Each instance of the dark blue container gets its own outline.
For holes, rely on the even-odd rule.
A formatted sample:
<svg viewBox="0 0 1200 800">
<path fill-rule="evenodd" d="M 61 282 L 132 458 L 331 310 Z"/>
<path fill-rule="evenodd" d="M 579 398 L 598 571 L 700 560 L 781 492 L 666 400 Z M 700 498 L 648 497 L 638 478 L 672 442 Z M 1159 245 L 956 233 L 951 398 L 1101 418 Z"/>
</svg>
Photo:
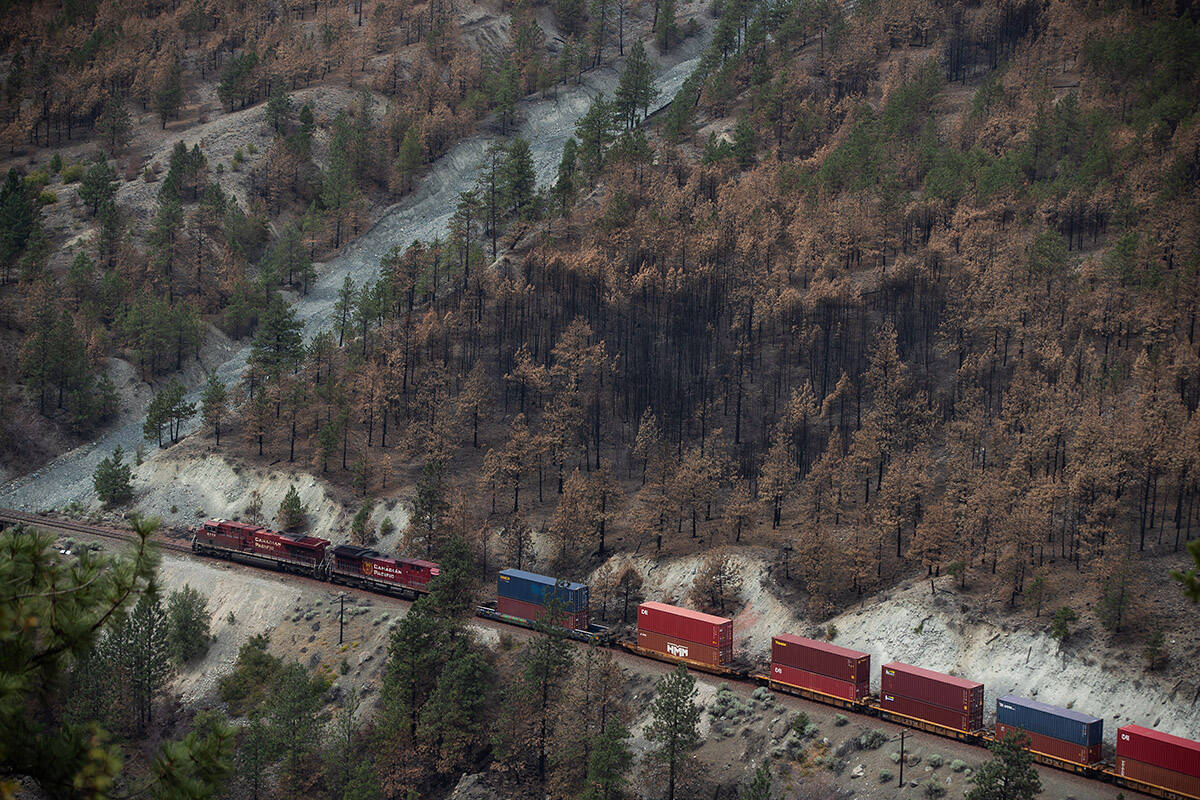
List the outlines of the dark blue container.
<svg viewBox="0 0 1200 800">
<path fill-rule="evenodd" d="M 997 699 L 997 722 L 1082 746 L 1090 746 L 1100 743 L 1103 738 L 1103 720 L 1083 713 L 1012 695 L 1006 695 Z"/>
<path fill-rule="evenodd" d="M 506 569 L 499 573 L 497 590 L 498 596 L 538 605 L 546 605 L 553 600 L 560 602 L 567 613 L 581 613 L 589 608 L 588 586 L 580 583 L 564 581 L 561 582 L 554 578 L 516 569 Z"/>
</svg>

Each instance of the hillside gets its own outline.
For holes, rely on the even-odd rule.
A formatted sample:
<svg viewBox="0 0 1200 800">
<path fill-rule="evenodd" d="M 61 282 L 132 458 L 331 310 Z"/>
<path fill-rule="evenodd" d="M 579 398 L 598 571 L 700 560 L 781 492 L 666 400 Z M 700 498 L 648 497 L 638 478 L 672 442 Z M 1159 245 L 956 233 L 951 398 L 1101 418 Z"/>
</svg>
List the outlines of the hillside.
<svg viewBox="0 0 1200 800">
<path fill-rule="evenodd" d="M 563 85 L 609 63 L 621 46 L 605 29 L 600 47 L 581 36 L 566 49 L 555 18 L 478 2 L 463 6 L 390 1 L 352 4 L 172 4 L 134 9 L 112 3 L 14 3 L 0 38 L 0 67 L 6 75 L 0 107 L 6 236 L 0 258 L 4 407 L 0 462 L 7 476 L 16 476 L 143 413 L 151 393 L 175 380 L 193 387 L 251 336 L 277 296 L 289 301 L 307 295 L 326 262 L 377 220 L 385 208 L 416 189 L 427 169 L 464 138 L 483 130 L 505 132 L 514 125 L 517 102 L 529 92 L 556 94 Z M 631 35 L 645 23 L 633 13 L 622 16 L 618 32 Z"/>
<path fill-rule="evenodd" d="M 656 797 L 675 780 L 647 728 L 668 671 L 465 620 L 472 600 L 493 597 L 497 570 L 512 565 L 590 584 L 593 618 L 628 628 L 630 603 L 660 599 L 733 617 L 737 663 L 761 669 L 772 634 L 787 630 L 986 682 L 985 710 L 1010 691 L 1103 716 L 1109 756 L 1117 726 L 1131 722 L 1200 737 L 1197 610 L 1172 575 L 1200 555 L 1200 17 L 1186 4 L 1016 0 L 987 4 L 721 0 L 699 3 L 558 0 L 496 8 L 381 3 L 347 7 L 269 13 L 238 8 L 263 27 L 259 43 L 189 26 L 186 7 L 158 10 L 147 30 L 172 30 L 188 98 L 172 114 L 137 114 L 119 153 L 87 170 L 137 165 L 106 200 L 36 173 L 57 149 L 71 166 L 101 145 L 108 107 L 95 106 L 83 144 L 54 140 L 80 121 L 57 106 L 39 108 L 26 78 L 13 91 L 8 116 L 26 142 L 5 190 L 6 211 L 55 191 L 10 257 L 7 427 L 13 480 L 0 491 L 6 505 L 115 520 L 134 509 L 182 532 L 207 517 L 230 517 L 441 562 L 446 579 L 402 616 L 364 604 L 353 644 L 332 645 L 326 595 L 165 561 L 161 573 L 172 588 L 199 577 L 217 614 L 261 605 L 246 628 L 217 624 L 217 648 L 173 683 L 190 713 L 201 706 L 236 725 L 239 754 L 283 713 L 255 682 L 311 695 L 312 743 L 325 766 L 304 772 L 292 755 L 272 755 L 269 794 L 344 797 Z M 884 787 L 888 752 L 866 753 L 828 711 L 756 697 L 726 725 L 707 711 L 676 796 L 734 796 L 763 764 L 784 796 L 917 796 L 925 787 Z M 133 458 L 129 499 L 98 496 L 91 474 L 119 446 Z M 271 67 L 313 57 L 312 75 L 290 79 L 283 122 L 272 122 Z M 63 26 L 25 21 L 62 48 L 101 26 L 103 5 Z M 127 19 L 119 36 L 89 44 L 123 55 L 147 48 Z M 959 794 L 970 777 L 926 763 L 922 775 Z M 1108 789 L 1044 776 L 1048 796 Z M 257 768 L 238 761 L 229 791 L 248 796 Z M 316 35 L 324 19 L 347 14 L 336 44 Z M 792 709 L 820 716 L 821 738 L 793 724 Z M 721 708 L 716 681 L 700 680 L 700 706 Z M 295 662 L 312 687 L 272 683 Z M 317 55 L 282 54 L 296 30 Z M 10 86 L 23 45 L 8 41 Z M 154 327 L 147 303 L 177 327 Z"/>
</svg>

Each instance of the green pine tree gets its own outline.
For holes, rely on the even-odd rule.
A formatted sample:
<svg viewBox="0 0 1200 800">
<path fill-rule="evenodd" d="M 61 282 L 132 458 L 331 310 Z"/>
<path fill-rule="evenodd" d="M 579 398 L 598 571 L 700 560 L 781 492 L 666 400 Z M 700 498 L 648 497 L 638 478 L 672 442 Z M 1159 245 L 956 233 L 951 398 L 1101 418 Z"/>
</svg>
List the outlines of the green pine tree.
<svg viewBox="0 0 1200 800">
<path fill-rule="evenodd" d="M 680 769 L 690 754 L 700 743 L 698 728 L 702 708 L 695 701 L 697 691 L 694 679 L 681 664 L 676 670 L 658 682 L 655 698 L 651 706 L 652 720 L 646 730 L 646 738 L 655 747 L 650 756 L 665 765 L 668 775 L 666 800 L 675 800 Z"/>
<path fill-rule="evenodd" d="M 183 100 L 182 73 L 181 65 L 178 58 L 174 58 L 163 74 L 161 81 L 155 90 L 154 99 L 154 106 L 160 117 L 161 127 L 165 130 L 166 121 L 178 112 Z"/>
<path fill-rule="evenodd" d="M 131 484 L 132 468 L 123 462 L 124 454 L 123 450 L 119 444 L 110 456 L 106 457 L 100 461 L 93 475 L 93 485 L 98 497 L 105 507 L 110 508 L 127 503 L 132 499 L 133 493 Z"/>
<path fill-rule="evenodd" d="M 91 207 L 92 216 L 96 216 L 102 204 L 114 198 L 116 190 L 116 171 L 106 159 L 98 158 L 87 170 L 81 182 L 78 192 L 80 199 Z"/>
<path fill-rule="evenodd" d="M 558 169 L 556 181 L 552 190 L 552 194 L 559 204 L 561 213 L 565 213 L 576 191 L 577 141 L 571 136 L 564 145 L 562 155 Z"/>
<path fill-rule="evenodd" d="M 485 658 L 472 645 L 468 637 L 459 637 L 438 676 L 434 689 L 420 712 L 417 733 L 417 738 L 431 749 L 438 773 L 452 774 L 461 767 L 481 740 L 487 706 L 486 692 L 481 689 L 491 683 L 491 670 Z"/>
<path fill-rule="evenodd" d="M 633 756 L 628 743 L 630 732 L 619 720 L 613 720 L 598 733 L 593 741 L 587 765 L 586 784 L 583 800 L 615 800 L 625 796 L 624 790 L 628 772 L 633 762 Z"/>
<path fill-rule="evenodd" d="M 281 757 L 286 793 L 294 792 L 304 779 L 310 767 L 311 757 L 319 741 L 322 727 L 320 712 L 323 696 L 327 687 L 323 679 L 313 676 L 299 663 L 293 662 L 284 665 L 276 675 L 265 705 L 271 740 Z"/>
<path fill-rule="evenodd" d="M 210 643 L 210 633 L 211 615 L 205 597 L 198 591 L 186 583 L 183 588 L 170 594 L 167 605 L 168 641 L 172 658 L 178 664 L 186 664 L 196 660 L 206 652 Z"/>
<path fill-rule="evenodd" d="M 139 710 L 150 711 L 145 704 L 146 690 L 161 685 L 167 671 L 156 646 L 153 582 L 156 562 L 149 544 L 155 521 L 133 520 L 134 545 L 128 555 L 117 557 L 82 549 L 68 557 L 61 556 L 51 538 L 16 526 L 0 532 L 0 619 L 21 621 L 0 630 L 0 759 L 8 776 L 21 776 L 49 797 L 105 796 L 113 783 L 124 784 L 122 757 L 96 713 L 83 713 L 64 692 L 63 676 L 88 663 L 96 664 L 98 643 L 114 637 L 141 645 L 130 648 L 130 657 L 147 667 L 135 696 L 121 698 L 135 716 Z M 220 723 L 198 728 L 179 742 L 166 742 L 147 774 L 137 776 L 137 787 L 152 797 L 175 798 L 212 796 L 229 768 L 227 760 L 232 750 L 232 731 Z M 111 687 L 116 676 L 107 668 L 100 677 Z"/>
<path fill-rule="evenodd" d="M 509 213 L 520 217 L 535 216 L 533 202 L 535 197 L 536 179 L 530 148 L 528 141 L 520 137 L 515 137 L 508 145 L 502 168 L 501 189 Z"/>
<path fill-rule="evenodd" d="M 295 532 L 304 530 L 307 525 L 307 508 L 303 506 L 301 499 L 295 485 L 291 484 L 278 510 L 277 518 L 280 525 L 284 531 Z"/>
<path fill-rule="evenodd" d="M 362 504 L 352 520 L 351 525 L 351 536 L 353 541 L 361 545 L 369 545 L 374 543 L 375 539 L 374 527 L 369 523 L 374 504 L 371 500 Z"/>
<path fill-rule="evenodd" d="M 1028 737 L 1022 733 L 1010 732 L 989 747 L 994 757 L 980 766 L 971 781 L 974 785 L 966 794 L 966 800 L 1031 800 L 1042 792 L 1042 785 L 1028 748 L 1030 744 Z"/>
<path fill-rule="evenodd" d="M 601 92 L 594 101 L 586 114 L 577 121 L 575 128 L 575 134 L 578 140 L 577 154 L 581 172 L 586 180 L 593 180 L 603 166 L 604 152 L 613 139 L 613 108 L 605 99 Z"/>
<path fill-rule="evenodd" d="M 276 379 L 297 367 L 303 354 L 303 340 L 301 334 L 304 325 L 296 318 L 294 309 L 285 302 L 279 295 L 272 292 L 261 314 L 252 344 L 249 362 L 251 366 L 260 369 L 268 378 Z"/>
<path fill-rule="evenodd" d="M 1172 571 L 1172 578 L 1180 584 L 1185 595 L 1194 603 L 1200 603 L 1200 538 L 1187 544 L 1187 549 L 1193 560 L 1194 566 L 1185 571 Z"/>
<path fill-rule="evenodd" d="M 620 77 L 613 104 L 615 114 L 623 123 L 627 131 L 637 123 L 639 111 L 643 117 L 648 113 L 649 105 L 658 97 L 658 91 L 653 82 L 653 71 L 640 40 L 636 40 L 632 47 L 624 69 Z"/>
<path fill-rule="evenodd" d="M 211 371 L 208 375 L 201 397 L 201 413 L 205 423 L 213 428 L 217 446 L 220 447 L 220 428 L 221 422 L 228 410 L 227 399 L 227 390 L 225 384 L 219 380 L 215 371 Z"/>
</svg>

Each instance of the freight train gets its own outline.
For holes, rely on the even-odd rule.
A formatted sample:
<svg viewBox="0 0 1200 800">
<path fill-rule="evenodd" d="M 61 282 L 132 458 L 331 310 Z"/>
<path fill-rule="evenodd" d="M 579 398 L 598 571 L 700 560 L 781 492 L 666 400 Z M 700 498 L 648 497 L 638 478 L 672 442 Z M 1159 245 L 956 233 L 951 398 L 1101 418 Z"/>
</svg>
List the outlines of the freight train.
<svg viewBox="0 0 1200 800">
<path fill-rule="evenodd" d="M 879 696 L 870 694 L 871 655 L 833 644 L 782 633 L 772 637 L 770 670 L 765 675 L 736 665 L 733 653 L 733 620 L 658 602 L 644 602 L 638 606 L 636 638 L 630 641 L 616 637 L 613 631 L 590 621 L 588 586 L 509 568 L 497 576 L 497 599 L 477 608 L 478 616 L 530 628 L 543 622 L 563 628 L 570 637 L 718 675 L 756 682 L 773 690 L 982 746 L 1015 732 L 1028 738 L 1030 755 L 1040 763 L 1170 800 L 1200 800 L 1200 743 L 1132 724 L 1118 728 L 1114 763 L 1102 762 L 1103 719 L 1009 694 L 997 699 L 995 729 L 983 728 L 984 684 L 897 661 L 880 666 Z M 192 546 L 195 552 L 291 572 L 373 591 L 413 598 L 427 592 L 439 566 L 431 561 L 387 557 L 375 551 L 226 520 L 210 520 L 195 529 Z"/>
</svg>

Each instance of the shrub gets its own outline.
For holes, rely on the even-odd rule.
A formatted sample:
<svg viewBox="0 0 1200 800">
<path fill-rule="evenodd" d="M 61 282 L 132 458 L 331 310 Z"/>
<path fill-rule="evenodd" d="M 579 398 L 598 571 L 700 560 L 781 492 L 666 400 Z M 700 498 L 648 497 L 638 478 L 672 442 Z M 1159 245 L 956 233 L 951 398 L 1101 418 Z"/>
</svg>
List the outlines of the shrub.
<svg viewBox="0 0 1200 800">
<path fill-rule="evenodd" d="M 924 796 L 932 800 L 943 797 L 947 794 L 947 788 L 932 778 L 922 784 L 922 791 Z"/>
<path fill-rule="evenodd" d="M 930 766 L 936 769 L 942 766 L 944 762 L 943 757 L 939 754 L 930 754 L 928 758 L 928 762 Z"/>
<path fill-rule="evenodd" d="M 64 184 L 69 184 L 79 182 L 83 177 L 85 173 L 85 166 L 82 164 L 72 164 L 63 167 L 61 171 L 61 179 Z"/>
<path fill-rule="evenodd" d="M 838 634 L 838 630 L 837 626 L 831 623 L 827 627 L 825 633 L 827 640 L 831 641 L 835 639 Z"/>
<path fill-rule="evenodd" d="M 252 142 L 247 143 L 247 153 L 254 154 L 258 153 L 256 145 Z"/>
<path fill-rule="evenodd" d="M 846 725 L 849 721 L 847 716 L 842 714 L 836 714 L 834 720 L 834 726 L 840 727 Z"/>
<path fill-rule="evenodd" d="M 228 704 L 232 715 L 241 716 L 261 706 L 276 675 L 282 666 L 282 660 L 267 653 L 268 636 L 260 634 L 253 637 L 241 646 L 233 671 L 219 680 L 218 689 L 222 700 Z"/>
<path fill-rule="evenodd" d="M 60 154 L 56 152 L 52 157 L 49 164 L 50 171 L 56 174 L 60 173 L 63 167 L 63 160 Z"/>
<path fill-rule="evenodd" d="M 901 759 L 901 754 L 897 751 L 893 751 L 889 757 L 893 763 L 898 764 Z"/>
<path fill-rule="evenodd" d="M 950 768 L 955 772 L 961 772 L 965 770 L 967 766 L 965 762 L 959 759 L 953 759 L 950 764 Z"/>
<path fill-rule="evenodd" d="M 872 750 L 878 749 L 888 740 L 888 736 L 882 731 L 878 729 L 873 729 L 863 733 L 860 739 L 860 744 L 863 749 Z"/>
<path fill-rule="evenodd" d="M 394 533 L 396 529 L 396 526 L 393 520 L 389 517 L 385 517 L 380 523 L 379 532 L 382 537 L 388 536 Z"/>
<path fill-rule="evenodd" d="M 878 779 L 881 784 L 890 782 L 894 778 L 893 774 L 889 771 L 885 769 L 880 771 L 878 775 Z"/>
<path fill-rule="evenodd" d="M 50 172 L 45 168 L 40 168 L 29 173 L 25 178 L 26 187 L 39 189 L 47 185 L 50 180 Z"/>
<path fill-rule="evenodd" d="M 37 201 L 40 206 L 46 206 L 55 204 L 58 199 L 56 192 L 44 189 L 38 193 Z"/>
</svg>

